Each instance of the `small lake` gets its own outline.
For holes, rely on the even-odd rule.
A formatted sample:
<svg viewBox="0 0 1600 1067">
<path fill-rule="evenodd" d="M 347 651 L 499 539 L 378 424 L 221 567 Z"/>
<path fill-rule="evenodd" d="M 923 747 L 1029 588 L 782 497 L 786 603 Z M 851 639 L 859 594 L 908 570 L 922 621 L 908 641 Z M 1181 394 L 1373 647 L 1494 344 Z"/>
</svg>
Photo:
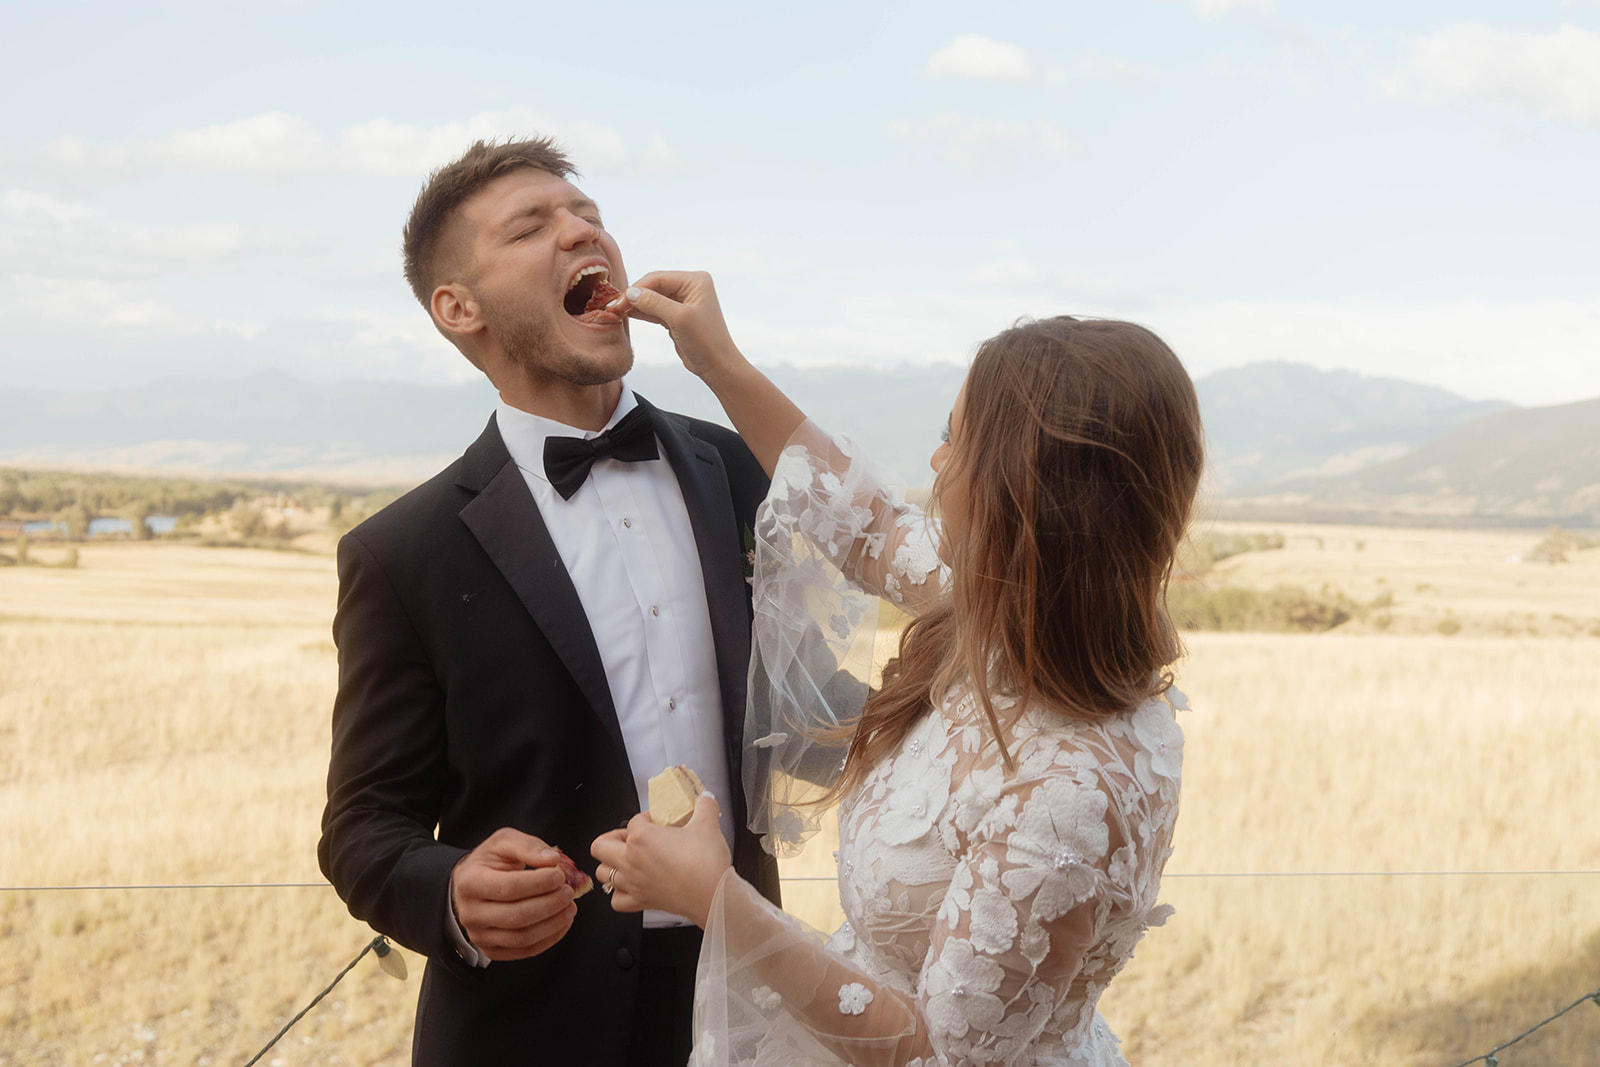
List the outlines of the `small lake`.
<svg viewBox="0 0 1600 1067">
<path fill-rule="evenodd" d="M 91 520 L 88 531 L 90 537 L 119 534 L 132 535 L 132 523 L 125 518 L 105 517 Z M 160 535 L 171 533 L 175 529 L 178 516 L 147 516 L 144 523 L 153 534 Z M 64 532 L 64 527 L 53 521 L 24 523 L 23 534 L 28 535 Z"/>
</svg>

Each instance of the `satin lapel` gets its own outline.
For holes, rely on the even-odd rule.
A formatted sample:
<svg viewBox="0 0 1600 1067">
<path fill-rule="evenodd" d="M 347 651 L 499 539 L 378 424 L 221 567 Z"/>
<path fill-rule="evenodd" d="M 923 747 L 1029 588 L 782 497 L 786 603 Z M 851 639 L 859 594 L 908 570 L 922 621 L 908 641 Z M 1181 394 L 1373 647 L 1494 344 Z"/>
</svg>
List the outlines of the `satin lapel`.
<svg viewBox="0 0 1600 1067">
<path fill-rule="evenodd" d="M 694 534 L 703 576 L 717 662 L 726 733 L 734 760 L 729 766 L 735 782 L 739 782 L 737 757 L 742 747 L 742 728 L 750 646 L 750 626 L 742 561 L 742 549 L 728 479 L 720 454 L 713 445 L 694 436 L 680 418 L 649 406 L 656 434 L 677 477 Z"/>
<path fill-rule="evenodd" d="M 464 488 L 477 489 L 479 494 L 460 511 L 461 518 L 525 606 L 554 651 L 558 655 L 621 752 L 626 751 L 615 708 L 596 643 L 581 602 L 522 475 L 506 452 L 493 422 L 468 455 L 469 466 L 488 478 L 481 488 L 461 478 Z M 491 476 L 494 446 L 504 458 Z"/>
</svg>

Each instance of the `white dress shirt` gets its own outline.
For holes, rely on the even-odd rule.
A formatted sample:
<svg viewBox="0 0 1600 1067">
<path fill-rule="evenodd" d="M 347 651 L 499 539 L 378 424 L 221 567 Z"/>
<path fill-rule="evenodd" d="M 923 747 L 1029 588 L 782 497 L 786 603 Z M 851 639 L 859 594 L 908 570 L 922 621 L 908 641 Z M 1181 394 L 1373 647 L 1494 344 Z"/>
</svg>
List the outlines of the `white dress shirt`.
<svg viewBox="0 0 1600 1067">
<path fill-rule="evenodd" d="M 567 501 L 551 486 L 543 466 L 546 436 L 595 437 L 601 431 L 585 431 L 512 407 L 502 400 L 496 410 L 498 430 L 525 480 L 578 595 L 594 636 L 623 736 L 641 811 L 648 810 L 648 779 L 672 764 L 689 766 L 719 799 L 723 834 L 732 846 L 731 788 L 724 748 L 723 711 L 711 624 L 697 546 L 680 486 L 663 449 L 658 460 L 628 463 L 606 458 L 596 462 L 584 484 Z M 627 384 L 605 429 L 609 429 L 637 405 Z M 645 927 L 683 925 L 686 921 L 667 912 L 645 911 Z M 463 937 L 458 945 L 467 961 L 483 967 L 488 960 Z"/>
</svg>

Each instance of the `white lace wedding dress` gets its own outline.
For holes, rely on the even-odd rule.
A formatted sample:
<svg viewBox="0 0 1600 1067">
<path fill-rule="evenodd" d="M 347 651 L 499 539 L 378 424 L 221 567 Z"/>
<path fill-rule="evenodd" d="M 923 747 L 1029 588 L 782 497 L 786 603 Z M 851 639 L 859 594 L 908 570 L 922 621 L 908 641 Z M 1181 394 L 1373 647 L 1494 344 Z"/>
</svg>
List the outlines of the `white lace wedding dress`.
<svg viewBox="0 0 1600 1067">
<path fill-rule="evenodd" d="M 1023 711 L 1006 739 L 1017 766 L 1009 776 L 972 695 L 958 689 L 930 712 L 839 806 L 838 886 L 847 921 L 830 939 L 774 908 L 731 871 L 723 878 L 708 923 L 696 990 L 694 1064 L 829 1065 L 1038 1064 L 1119 1065 L 1118 1042 L 1096 1010 L 1097 1000 L 1146 930 L 1171 912 L 1155 902 L 1176 816 L 1183 740 L 1173 712 L 1183 699 L 1175 691 L 1112 719 L 1083 724 L 1037 708 Z M 757 676 L 771 674 L 771 699 L 752 701 L 752 752 L 770 758 L 764 770 L 788 771 L 803 762 L 808 748 L 797 727 L 826 719 L 837 710 L 802 706 L 825 686 L 797 631 L 819 619 L 836 655 L 846 658 L 868 599 L 844 589 L 845 581 L 909 606 L 940 591 L 949 576 L 933 549 L 938 532 L 893 493 L 847 440 L 831 439 L 807 422 L 784 451 L 756 534 Z M 752 792 L 752 810 L 775 848 L 805 833 L 781 772 Z"/>
</svg>

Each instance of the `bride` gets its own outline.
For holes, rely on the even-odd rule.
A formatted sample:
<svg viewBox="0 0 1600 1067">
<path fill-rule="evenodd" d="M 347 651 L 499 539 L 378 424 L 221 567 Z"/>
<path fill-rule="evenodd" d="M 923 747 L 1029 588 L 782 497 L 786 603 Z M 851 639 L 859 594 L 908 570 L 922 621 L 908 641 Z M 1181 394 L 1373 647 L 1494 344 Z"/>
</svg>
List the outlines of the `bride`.
<svg viewBox="0 0 1600 1067">
<path fill-rule="evenodd" d="M 1096 1002 L 1145 932 L 1171 911 L 1155 902 L 1176 816 L 1183 740 L 1173 710 L 1185 706 L 1166 669 L 1181 653 L 1163 594 L 1202 471 L 1202 435 L 1194 388 L 1177 358 L 1157 336 L 1131 323 L 1063 317 L 1020 323 L 980 345 L 933 460 L 938 521 L 905 504 L 846 438 L 829 437 L 743 358 L 729 336 L 708 275 L 657 271 L 638 281 L 622 300 L 632 316 L 667 326 L 684 364 L 707 383 L 773 481 L 755 529 L 755 658 L 745 744 L 752 811 L 774 849 L 797 839 L 803 814 L 784 774 L 828 756 L 839 802 L 839 891 L 847 921 L 828 939 L 772 906 L 732 871 L 714 797 L 702 796 L 686 827 L 658 827 L 645 815 L 595 841 L 592 850 L 616 910 L 667 909 L 706 930 L 696 983 L 694 1064 L 1124 1064 Z M 824 701 L 826 671 L 800 650 L 800 631 L 816 620 L 839 650 L 878 595 L 913 615 L 881 682 L 857 714 Z"/>
</svg>

